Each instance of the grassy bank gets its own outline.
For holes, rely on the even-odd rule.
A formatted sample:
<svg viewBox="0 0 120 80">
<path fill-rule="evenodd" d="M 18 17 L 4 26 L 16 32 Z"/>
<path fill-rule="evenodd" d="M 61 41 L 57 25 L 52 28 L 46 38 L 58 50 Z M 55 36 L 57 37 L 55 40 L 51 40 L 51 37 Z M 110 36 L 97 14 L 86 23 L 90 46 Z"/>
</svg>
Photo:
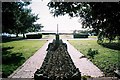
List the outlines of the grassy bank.
<svg viewBox="0 0 120 80">
<path fill-rule="evenodd" d="M 30 57 L 40 48 L 41 48 L 46 41 L 34 40 L 19 40 L 17 41 L 13 41 L 2 43 L 2 75 L 3 77 L 7 77 L 9 75 L 21 65 Z"/>
<path fill-rule="evenodd" d="M 113 73 L 116 68 L 118 65 L 119 64 L 120 50 L 111 49 L 106 47 L 104 47 L 101 45 L 97 44 L 97 41 L 95 40 L 73 40 L 69 41 L 72 45 L 87 57 L 90 57 L 86 54 L 88 54 L 88 50 L 90 50 L 90 48 L 94 50 L 97 50 L 98 52 L 99 53 L 95 55 L 93 59 L 91 59 L 92 62 L 102 70 L 105 74 L 105 76 L 113 76 Z M 119 46 L 115 46 L 118 47 L 120 46 L 120 45 L 117 45 Z"/>
</svg>

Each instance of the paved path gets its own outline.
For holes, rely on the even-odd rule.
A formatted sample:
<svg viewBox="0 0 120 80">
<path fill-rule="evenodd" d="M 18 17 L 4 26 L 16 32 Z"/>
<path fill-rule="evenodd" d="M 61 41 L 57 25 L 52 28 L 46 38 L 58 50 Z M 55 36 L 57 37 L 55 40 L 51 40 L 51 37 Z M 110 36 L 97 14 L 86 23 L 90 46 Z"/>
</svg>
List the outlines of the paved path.
<svg viewBox="0 0 120 80">
<path fill-rule="evenodd" d="M 33 78 L 34 76 L 35 71 L 41 67 L 47 52 L 46 50 L 48 46 L 49 43 L 53 41 L 51 40 L 50 40 L 41 48 L 31 57 L 20 67 L 12 74 L 8 77 L 11 78 Z M 81 72 L 82 76 L 85 75 L 87 75 L 93 77 L 98 77 L 103 76 L 102 72 L 91 62 L 86 58 L 82 58 L 80 59 L 81 56 L 85 56 L 78 51 L 69 43 L 65 40 L 62 41 L 66 43 L 67 43 L 68 51 L 76 67 L 79 68 L 80 72 Z"/>
<path fill-rule="evenodd" d="M 48 46 L 48 43 L 53 41 L 49 40 L 48 42 L 44 44 L 42 48 L 41 48 L 31 57 L 21 66 L 12 74 L 8 77 L 11 78 L 33 78 L 34 76 L 35 71 L 40 68 L 43 62 L 47 52 L 46 50 Z"/>
<path fill-rule="evenodd" d="M 82 76 L 85 75 L 93 77 L 99 77 L 103 76 L 103 74 L 98 67 L 97 67 L 90 61 L 86 58 L 85 57 L 81 58 L 83 56 L 85 56 L 83 54 L 78 51 L 76 51 L 78 50 L 74 48 L 68 41 L 64 40 L 62 41 L 66 43 L 67 43 L 68 51 L 71 57 L 71 58 L 73 61 L 76 67 L 79 68 L 80 71 Z"/>
</svg>

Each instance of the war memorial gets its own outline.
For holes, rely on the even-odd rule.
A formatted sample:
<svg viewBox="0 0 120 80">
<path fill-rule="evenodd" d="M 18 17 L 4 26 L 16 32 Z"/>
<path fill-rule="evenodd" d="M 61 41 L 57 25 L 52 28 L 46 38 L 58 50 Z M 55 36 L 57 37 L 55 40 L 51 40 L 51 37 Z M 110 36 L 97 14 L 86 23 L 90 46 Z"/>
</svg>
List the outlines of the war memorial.
<svg viewBox="0 0 120 80">
<path fill-rule="evenodd" d="M 68 44 L 64 43 L 63 42 L 60 38 L 59 40 L 58 25 L 57 27 L 57 34 L 54 36 L 56 36 L 56 40 L 55 38 L 52 43 L 49 43 L 47 50 L 48 51 L 43 63 L 40 69 L 37 69 L 37 70 L 34 75 L 34 79 L 37 80 L 45 80 L 43 79 L 48 80 L 81 80 L 81 74 L 78 68 L 76 68 L 67 50 L 67 45 Z"/>
</svg>

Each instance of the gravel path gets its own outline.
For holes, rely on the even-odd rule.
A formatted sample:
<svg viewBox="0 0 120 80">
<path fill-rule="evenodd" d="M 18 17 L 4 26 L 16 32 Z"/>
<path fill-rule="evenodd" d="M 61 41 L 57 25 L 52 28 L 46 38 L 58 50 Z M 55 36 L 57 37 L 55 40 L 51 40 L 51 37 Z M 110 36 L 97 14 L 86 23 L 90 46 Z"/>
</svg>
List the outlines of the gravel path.
<svg viewBox="0 0 120 80">
<path fill-rule="evenodd" d="M 103 71 L 102 73 L 98 67 L 97 67 L 90 61 L 86 58 L 85 58 L 83 54 L 81 53 L 76 49 L 68 42 L 65 40 L 62 41 L 65 43 L 67 43 L 68 50 L 69 54 L 71 57 L 76 67 L 79 68 L 80 71 L 82 76 L 84 75 L 94 77 L 99 77 L 103 76 Z"/>
<path fill-rule="evenodd" d="M 31 57 L 21 66 L 12 74 L 8 77 L 10 78 L 33 78 L 34 76 L 35 71 L 41 67 L 47 52 L 46 50 L 48 46 L 49 43 L 53 41 L 51 40 L 49 40 L 46 44 L 45 42 L 45 46 L 44 44 L 42 48 L 41 48 Z M 98 77 L 103 76 L 103 73 L 90 61 L 86 58 L 80 58 L 80 57 L 85 55 L 82 54 L 78 51 L 69 43 L 65 40 L 62 41 L 66 43 L 67 43 L 68 51 L 71 57 L 71 58 L 73 61 L 76 67 L 79 68 L 80 71 L 82 76 L 85 75 L 93 77 Z"/>
<path fill-rule="evenodd" d="M 31 57 L 21 66 L 15 71 L 13 71 L 15 72 L 8 77 L 10 78 L 33 78 L 34 76 L 35 71 L 40 68 L 43 62 L 47 52 L 46 50 L 48 46 L 49 42 L 53 42 L 50 40 L 48 42 L 44 44 L 42 48 L 41 48 Z"/>
</svg>

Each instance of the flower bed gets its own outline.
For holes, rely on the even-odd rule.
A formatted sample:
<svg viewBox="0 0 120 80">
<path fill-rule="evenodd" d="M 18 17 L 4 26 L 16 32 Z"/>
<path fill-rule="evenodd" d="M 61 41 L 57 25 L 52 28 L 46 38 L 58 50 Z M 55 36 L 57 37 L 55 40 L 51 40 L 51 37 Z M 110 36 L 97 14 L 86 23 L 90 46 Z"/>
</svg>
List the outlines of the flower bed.
<svg viewBox="0 0 120 80">
<path fill-rule="evenodd" d="M 75 66 L 67 50 L 67 49 L 66 45 L 61 42 L 63 41 L 60 41 L 60 46 L 59 44 L 57 49 L 56 47 L 55 49 L 56 45 L 54 42 L 50 45 L 49 44 L 49 48 L 46 56 L 43 63 L 41 68 L 36 71 L 34 75 L 35 80 L 40 80 L 44 79 L 47 80 L 45 79 L 50 80 L 81 80 L 81 75 L 79 71 Z"/>
</svg>

